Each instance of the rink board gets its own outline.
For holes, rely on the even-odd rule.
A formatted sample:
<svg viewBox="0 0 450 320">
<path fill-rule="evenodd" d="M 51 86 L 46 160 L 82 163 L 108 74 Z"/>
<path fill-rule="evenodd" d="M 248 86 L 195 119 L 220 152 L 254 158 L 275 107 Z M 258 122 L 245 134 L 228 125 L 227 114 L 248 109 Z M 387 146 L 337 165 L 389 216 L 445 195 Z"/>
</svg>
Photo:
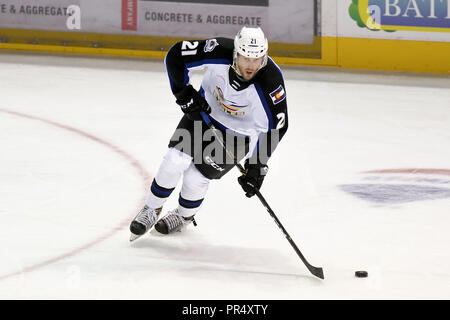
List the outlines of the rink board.
<svg viewBox="0 0 450 320">
<path fill-rule="evenodd" d="M 417 41 L 353 38 L 322 37 L 320 40 L 322 49 L 321 59 L 297 58 L 278 56 L 272 56 L 277 63 L 283 65 L 313 65 L 348 68 L 353 69 L 388 70 L 415 72 L 442 73 L 450 73 L 450 47 L 448 43 L 424 41 Z M 101 55 L 163 59 L 167 51 L 147 50 L 139 50 L 116 48 L 98 48 L 86 46 L 77 46 L 45 45 L 21 43 L 0 43 L 0 49 L 34 51 L 58 53 L 78 54 Z"/>
</svg>

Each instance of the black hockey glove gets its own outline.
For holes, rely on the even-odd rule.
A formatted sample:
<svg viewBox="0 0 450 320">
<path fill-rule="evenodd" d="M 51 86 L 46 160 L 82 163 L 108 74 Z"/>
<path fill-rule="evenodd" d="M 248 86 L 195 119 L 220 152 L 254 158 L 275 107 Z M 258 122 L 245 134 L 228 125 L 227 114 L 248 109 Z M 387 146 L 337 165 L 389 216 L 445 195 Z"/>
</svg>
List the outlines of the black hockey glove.
<svg viewBox="0 0 450 320">
<path fill-rule="evenodd" d="M 245 195 L 250 198 L 256 194 L 256 189 L 258 192 L 261 187 L 264 179 L 268 171 L 268 166 L 261 164 L 249 164 L 247 159 L 245 163 L 245 171 L 242 176 L 238 177 L 238 181 L 241 186 L 246 193 Z"/>
<path fill-rule="evenodd" d="M 181 106 L 182 111 L 186 114 L 189 119 L 194 120 L 202 120 L 200 113 L 202 111 L 208 114 L 211 112 L 211 108 L 208 104 L 206 100 L 202 97 L 198 91 L 194 89 L 190 84 L 174 96 L 177 98 L 176 103 Z"/>
</svg>

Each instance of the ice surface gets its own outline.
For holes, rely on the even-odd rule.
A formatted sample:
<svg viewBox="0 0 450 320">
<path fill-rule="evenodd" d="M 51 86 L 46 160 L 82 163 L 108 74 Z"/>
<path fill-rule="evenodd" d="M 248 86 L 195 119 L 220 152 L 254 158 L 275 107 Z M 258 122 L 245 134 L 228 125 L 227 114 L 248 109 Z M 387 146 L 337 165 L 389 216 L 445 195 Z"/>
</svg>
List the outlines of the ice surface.
<svg viewBox="0 0 450 320">
<path fill-rule="evenodd" d="M 284 69 L 290 121 L 288 132 L 269 163 L 270 169 L 261 191 L 310 264 L 324 268 L 325 281 L 311 276 L 257 198 L 247 199 L 237 183 L 238 172 L 233 170 L 221 180 L 213 182 L 197 218 L 198 226 L 168 237 L 152 233 L 130 244 L 128 225 L 141 206 L 181 113 L 172 96 L 162 61 L 126 60 L 1 53 L 0 61 L 0 299 L 402 299 L 450 299 L 450 198 L 423 198 L 421 193 L 415 201 L 385 202 L 369 201 L 346 192 L 344 186 L 366 186 L 370 193 L 376 192 L 375 184 L 389 185 L 382 192 L 396 192 L 399 185 L 412 185 L 421 190 L 437 190 L 443 195 L 450 187 L 450 122 L 450 81 L 448 76 L 351 72 L 327 69 Z M 409 174 L 396 169 L 407 168 L 442 169 L 428 174 Z M 369 278 L 354 278 L 355 270 L 368 270 Z M 176 191 L 166 205 L 166 210 L 176 206 Z M 391 173 L 366 173 L 366 171 L 394 169 Z M 198 86 L 201 74 L 192 80 Z"/>
</svg>

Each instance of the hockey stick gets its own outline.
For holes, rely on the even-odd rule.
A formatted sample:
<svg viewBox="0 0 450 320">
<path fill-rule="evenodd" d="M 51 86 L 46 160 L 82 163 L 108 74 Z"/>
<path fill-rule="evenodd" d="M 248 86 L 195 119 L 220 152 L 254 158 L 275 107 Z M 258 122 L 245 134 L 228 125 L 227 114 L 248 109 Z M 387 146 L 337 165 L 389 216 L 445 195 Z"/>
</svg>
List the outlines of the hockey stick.
<svg viewBox="0 0 450 320">
<path fill-rule="evenodd" d="M 265 199 L 259 191 L 260 190 L 255 190 L 255 193 L 272 218 L 273 218 L 278 227 L 282 230 L 288 241 L 307 268 L 313 275 L 321 279 L 324 279 L 323 269 L 319 267 L 312 266 L 306 259 L 281 223 Z M 201 116 L 205 122 L 212 131 L 214 135 L 229 156 L 235 160 L 237 168 L 239 169 L 242 174 L 246 171 L 242 166 L 237 160 L 235 155 L 227 149 L 224 143 L 220 137 L 216 133 L 217 129 L 215 127 L 212 123 L 209 117 L 203 112 L 201 112 Z"/>
</svg>

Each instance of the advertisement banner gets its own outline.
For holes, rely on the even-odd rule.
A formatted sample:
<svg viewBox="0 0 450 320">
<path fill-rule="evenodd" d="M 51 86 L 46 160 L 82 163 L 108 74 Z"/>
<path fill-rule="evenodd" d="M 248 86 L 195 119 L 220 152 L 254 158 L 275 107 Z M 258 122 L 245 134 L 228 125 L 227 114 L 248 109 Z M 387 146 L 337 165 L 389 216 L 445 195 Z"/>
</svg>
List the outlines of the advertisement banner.
<svg viewBox="0 0 450 320">
<path fill-rule="evenodd" d="M 122 30 L 132 30 L 136 31 L 137 29 L 137 0 L 122 0 Z"/>
<path fill-rule="evenodd" d="M 138 0 L 138 34 L 144 34 L 154 36 L 165 36 L 199 38 L 215 37 L 219 36 L 232 37 L 244 26 L 255 27 L 261 27 L 268 36 L 269 41 L 289 43 L 300 43 L 309 44 L 313 42 L 314 32 L 314 0 L 305 1 L 279 0 L 259 0 L 224 1 L 214 0 L 185 0 L 181 1 L 161 0 Z"/>
<path fill-rule="evenodd" d="M 260 27 L 264 29 L 268 29 L 268 6 L 255 6 L 217 5 L 193 3 L 178 3 L 175 7 L 173 2 L 151 1 L 139 0 L 139 16 L 138 20 L 139 28 L 139 33 L 143 33 L 154 36 L 158 35 L 169 36 L 175 34 L 197 37 L 212 37 L 222 35 L 230 35 L 235 34 L 242 26 Z"/>
<path fill-rule="evenodd" d="M 383 0 L 358 0 L 351 3 L 349 10 L 350 16 L 357 22 L 359 26 L 374 30 L 380 30 L 393 31 L 397 30 L 416 31 L 445 32 L 450 32 L 450 6 L 448 0 L 439 1 L 433 0 L 424 0 L 420 1 L 414 0 L 393 0 L 389 1 Z"/>
<path fill-rule="evenodd" d="M 314 40 L 314 0 L 175 0 L 36 0 L 0 0 L 0 28 L 37 30 L 66 31 L 123 35 L 129 35 L 180 38 L 192 38 L 233 37 L 243 26 L 254 27 L 261 27 L 264 31 L 270 42 L 299 44 L 312 44 Z"/>
<path fill-rule="evenodd" d="M 347 0 L 339 3 L 337 8 L 338 16 L 338 21 L 337 36 L 344 37 L 374 38 L 381 39 L 408 40 L 445 42 L 450 42 L 449 31 L 450 33 L 450 0 Z"/>
<path fill-rule="evenodd" d="M 47 0 L 0 0 L 0 27 L 7 28 L 31 29 L 54 30 L 59 30 L 64 31 L 81 29 L 81 15 L 80 0 L 61 0 L 57 1 Z"/>
</svg>

